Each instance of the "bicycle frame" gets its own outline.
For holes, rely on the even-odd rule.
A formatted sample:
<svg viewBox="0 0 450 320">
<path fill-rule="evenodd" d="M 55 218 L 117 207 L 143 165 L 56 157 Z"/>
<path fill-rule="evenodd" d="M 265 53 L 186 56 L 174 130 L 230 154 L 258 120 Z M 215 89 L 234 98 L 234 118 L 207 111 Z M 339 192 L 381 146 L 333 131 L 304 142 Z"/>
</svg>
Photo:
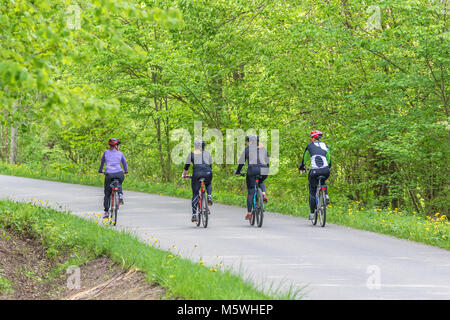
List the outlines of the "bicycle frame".
<svg viewBox="0 0 450 320">
<path fill-rule="evenodd" d="M 320 200 L 320 191 L 321 191 L 325 192 L 326 190 L 326 186 L 325 188 L 322 184 L 322 179 L 319 179 L 316 192 L 316 204 L 318 207 Z"/>
<path fill-rule="evenodd" d="M 120 184 L 118 180 L 114 178 L 111 182 L 110 186 L 112 190 L 111 193 L 111 199 L 110 208 L 111 218 L 115 218 L 111 221 L 109 222 L 116 226 L 117 217 L 117 213 L 120 206 L 119 200 L 118 202 L 116 198 L 117 196 L 118 198 L 119 185 L 117 184 Z"/>
<path fill-rule="evenodd" d="M 255 189 L 254 198 L 253 205 L 253 209 L 256 210 L 257 204 L 257 198 L 258 190 L 260 190 L 260 183 L 258 177 L 256 180 L 254 191 Z M 262 208 L 264 211 L 264 202 L 262 202 Z"/>
<path fill-rule="evenodd" d="M 317 179 L 318 180 L 316 192 L 315 196 L 316 208 L 316 209 L 314 213 L 314 217 L 312 220 L 312 225 L 316 225 L 318 219 L 319 219 L 322 227 L 324 227 L 326 222 L 326 207 L 327 207 L 324 199 L 324 195 L 326 191 L 326 185 L 322 184 L 322 180 L 326 177 L 322 176 L 318 176 Z M 310 170 L 310 169 L 307 168 L 306 170 L 309 174 Z M 321 204 L 321 199 L 325 202 Z M 309 177 L 308 180 L 309 182 Z"/>
<path fill-rule="evenodd" d="M 200 178 L 200 187 L 198 197 L 198 204 L 197 209 L 198 215 L 197 226 L 200 226 L 201 223 L 203 223 L 203 227 L 207 229 L 208 221 L 208 217 L 209 211 L 207 202 L 205 202 L 205 206 L 203 206 L 203 201 L 205 198 L 205 183 L 204 178 Z M 190 176 L 185 176 L 182 178 L 188 178 L 192 179 L 194 177 Z"/>
<path fill-rule="evenodd" d="M 261 177 L 259 174 L 256 178 L 256 181 L 254 189 L 254 195 L 253 202 L 252 215 L 249 221 L 250 225 L 254 225 L 256 219 L 257 223 L 257 227 L 261 227 L 263 222 L 264 208 L 264 202 L 259 199 L 259 202 L 258 199 L 258 195 L 263 192 L 261 192 L 260 185 L 260 181 Z M 246 173 L 241 173 L 238 175 L 242 176 L 246 176 Z M 262 204 L 260 208 L 258 208 L 258 202 Z"/>
<path fill-rule="evenodd" d="M 198 203 L 200 211 L 202 210 L 202 201 L 204 194 L 204 188 L 205 184 L 204 181 L 201 181 L 200 184 L 201 186 L 199 192 Z"/>
</svg>

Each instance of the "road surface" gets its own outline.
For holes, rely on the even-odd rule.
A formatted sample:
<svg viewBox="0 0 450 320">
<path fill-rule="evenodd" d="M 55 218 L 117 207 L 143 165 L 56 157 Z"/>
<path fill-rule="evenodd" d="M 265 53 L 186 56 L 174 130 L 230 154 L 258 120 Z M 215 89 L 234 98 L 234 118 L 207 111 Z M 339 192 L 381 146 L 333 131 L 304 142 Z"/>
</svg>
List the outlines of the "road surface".
<svg viewBox="0 0 450 320">
<path fill-rule="evenodd" d="M 208 229 L 199 228 L 190 222 L 191 213 L 190 200 L 124 190 L 125 202 L 119 211 L 118 227 L 134 230 L 145 242 L 157 239 L 161 249 L 170 250 L 194 261 L 204 260 L 207 265 L 223 264 L 227 268 L 231 268 L 259 286 L 279 288 L 286 291 L 289 286 L 302 289 L 305 299 L 450 299 L 450 251 L 375 233 L 329 224 L 324 228 L 313 226 L 305 219 L 266 212 L 263 228 L 250 227 L 244 219 L 246 209 L 214 203 Z M 35 199 L 61 206 L 72 211 L 74 215 L 84 216 L 102 213 L 103 188 L 0 175 L 0 197 L 24 201 Z"/>
</svg>

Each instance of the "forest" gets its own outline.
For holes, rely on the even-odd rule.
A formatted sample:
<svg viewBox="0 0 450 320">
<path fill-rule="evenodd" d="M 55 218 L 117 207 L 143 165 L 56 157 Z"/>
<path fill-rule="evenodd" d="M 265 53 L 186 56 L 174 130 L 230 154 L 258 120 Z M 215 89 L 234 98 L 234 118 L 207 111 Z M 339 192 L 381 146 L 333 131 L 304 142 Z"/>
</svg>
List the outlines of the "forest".
<svg viewBox="0 0 450 320">
<path fill-rule="evenodd" d="M 448 1 L 418 0 L 302 0 L 72 0 L 0 0 L 0 158 L 2 162 L 86 174 L 96 174 L 109 137 L 119 138 L 132 176 L 142 180 L 179 187 L 187 187 L 180 177 L 183 165 L 173 160 L 174 149 L 181 141 L 175 137 L 180 128 L 190 133 L 193 148 L 195 123 L 201 123 L 203 132 L 215 130 L 223 135 L 223 149 L 228 150 L 227 130 L 267 132 L 265 143 L 270 154 L 276 152 L 277 173 L 267 179 L 268 197 L 307 203 L 307 181 L 297 171 L 312 130 L 320 130 L 331 152 L 332 166 L 329 182 L 331 199 L 337 202 L 357 202 L 367 207 L 396 208 L 425 215 L 448 214 L 449 178 L 449 141 L 448 81 L 449 53 Z M 245 181 L 230 178 L 236 167 L 224 157 L 239 158 L 241 151 L 234 147 L 232 153 L 215 154 L 213 193 L 227 192 L 241 194 Z M 209 147 L 215 144 L 214 137 L 203 136 Z M 276 149 L 272 142 L 274 133 L 278 133 Z"/>
</svg>

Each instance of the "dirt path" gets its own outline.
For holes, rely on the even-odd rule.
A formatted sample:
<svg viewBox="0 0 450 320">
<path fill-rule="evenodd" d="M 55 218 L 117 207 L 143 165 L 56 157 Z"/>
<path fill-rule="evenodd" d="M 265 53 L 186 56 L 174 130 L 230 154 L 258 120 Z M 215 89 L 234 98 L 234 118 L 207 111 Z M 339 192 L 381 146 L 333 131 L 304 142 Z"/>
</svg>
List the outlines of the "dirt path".
<svg viewBox="0 0 450 320">
<path fill-rule="evenodd" d="M 154 300 L 165 299 L 165 290 L 159 286 L 148 284 L 143 273 L 135 269 L 129 270 L 123 270 L 106 257 L 101 257 L 81 266 L 79 270 L 71 269 L 68 273 L 64 272 L 56 276 L 52 272 L 62 260 L 58 261 L 46 258 L 45 249 L 37 240 L 26 234 L 0 229 L 0 300 L 43 300 L 65 299 L 82 300 L 86 299 L 113 300 Z M 79 290 L 75 287 L 79 282 Z"/>
</svg>

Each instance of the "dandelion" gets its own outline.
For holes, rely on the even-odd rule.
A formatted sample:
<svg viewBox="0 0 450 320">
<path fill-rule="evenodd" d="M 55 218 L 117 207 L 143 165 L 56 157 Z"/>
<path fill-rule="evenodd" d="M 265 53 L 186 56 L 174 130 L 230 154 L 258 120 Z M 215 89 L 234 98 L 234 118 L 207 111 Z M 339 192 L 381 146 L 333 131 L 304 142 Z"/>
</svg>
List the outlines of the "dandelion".
<svg viewBox="0 0 450 320">
<path fill-rule="evenodd" d="M 173 255 L 171 254 L 168 255 L 169 258 L 173 258 Z"/>
</svg>

